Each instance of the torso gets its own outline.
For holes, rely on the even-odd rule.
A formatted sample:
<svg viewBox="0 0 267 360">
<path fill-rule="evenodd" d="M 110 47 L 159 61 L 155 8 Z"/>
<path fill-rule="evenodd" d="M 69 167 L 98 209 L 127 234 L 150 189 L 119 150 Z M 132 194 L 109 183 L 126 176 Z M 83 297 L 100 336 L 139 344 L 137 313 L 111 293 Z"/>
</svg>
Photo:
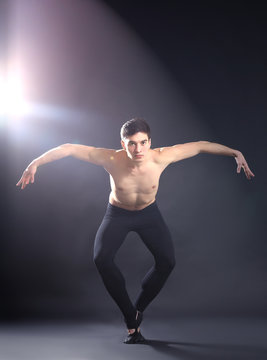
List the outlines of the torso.
<svg viewBox="0 0 267 360">
<path fill-rule="evenodd" d="M 134 167 L 129 165 L 129 160 L 125 152 L 122 150 L 117 152 L 109 167 L 106 169 L 110 175 L 111 191 L 109 198 L 109 202 L 113 205 L 129 210 L 139 210 L 143 209 L 154 202 L 155 200 L 158 189 L 160 176 L 166 166 L 157 163 L 156 159 L 157 155 L 156 150 L 150 150 L 148 158 L 139 166 Z"/>
</svg>

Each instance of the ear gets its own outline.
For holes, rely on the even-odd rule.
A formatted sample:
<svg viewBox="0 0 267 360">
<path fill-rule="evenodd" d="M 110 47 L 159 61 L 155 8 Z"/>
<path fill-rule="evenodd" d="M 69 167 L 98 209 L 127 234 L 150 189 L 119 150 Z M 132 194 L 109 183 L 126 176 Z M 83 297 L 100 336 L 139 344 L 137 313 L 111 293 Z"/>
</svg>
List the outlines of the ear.
<svg viewBox="0 0 267 360">
<path fill-rule="evenodd" d="M 126 150 L 125 144 L 123 140 L 121 140 L 121 145 L 124 150 Z"/>
<path fill-rule="evenodd" d="M 148 141 L 151 148 L 151 137 Z"/>
</svg>

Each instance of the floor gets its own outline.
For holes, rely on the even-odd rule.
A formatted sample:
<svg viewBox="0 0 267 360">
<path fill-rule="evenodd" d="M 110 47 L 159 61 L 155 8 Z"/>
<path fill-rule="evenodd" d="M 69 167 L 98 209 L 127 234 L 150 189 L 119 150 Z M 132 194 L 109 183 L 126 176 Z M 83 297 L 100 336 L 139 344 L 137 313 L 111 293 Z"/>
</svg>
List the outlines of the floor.
<svg viewBox="0 0 267 360">
<path fill-rule="evenodd" d="M 195 319 L 184 318 L 158 322 L 148 321 L 142 324 L 142 333 L 147 340 L 145 344 L 131 345 L 122 344 L 126 334 L 125 330 L 120 323 L 89 323 L 82 322 L 78 323 L 62 322 L 54 323 L 50 322 L 38 323 L 2 324 L 0 328 L 0 360 L 106 360 L 156 359 L 205 360 L 229 359 L 238 360 L 267 360 L 267 319 L 216 319 L 201 318 Z"/>
</svg>

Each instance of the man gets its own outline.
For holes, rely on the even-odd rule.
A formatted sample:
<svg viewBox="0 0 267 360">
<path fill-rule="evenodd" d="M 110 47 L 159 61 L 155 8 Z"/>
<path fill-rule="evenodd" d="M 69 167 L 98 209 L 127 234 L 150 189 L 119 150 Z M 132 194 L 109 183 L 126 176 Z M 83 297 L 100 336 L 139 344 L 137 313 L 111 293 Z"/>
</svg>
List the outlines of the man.
<svg viewBox="0 0 267 360">
<path fill-rule="evenodd" d="M 121 129 L 121 141 L 122 149 L 114 150 L 74 144 L 64 144 L 45 153 L 31 162 L 27 167 L 17 185 L 24 189 L 29 183 L 33 183 L 36 171 L 40 165 L 69 156 L 103 166 L 110 176 L 111 190 L 107 210 L 96 236 L 94 250 L 94 261 L 102 278 L 107 290 L 119 307 L 124 317 L 128 330 L 128 337 L 123 341 L 127 344 L 138 343 L 145 341 L 140 331 L 140 326 L 143 312 L 160 291 L 175 265 L 174 248 L 169 231 L 160 213 L 155 200 L 158 188 L 160 175 L 169 164 L 194 156 L 200 153 L 208 153 L 235 157 L 238 173 L 243 169 L 248 180 L 254 176 L 241 152 L 222 145 L 205 141 L 198 141 L 161 148 L 151 149 L 150 126 L 142 119 L 134 118 L 123 125 Z M 141 292 L 133 305 L 126 290 L 124 277 L 113 261 L 117 251 L 130 231 L 137 232 L 154 257 L 155 263 L 143 279 Z"/>
</svg>

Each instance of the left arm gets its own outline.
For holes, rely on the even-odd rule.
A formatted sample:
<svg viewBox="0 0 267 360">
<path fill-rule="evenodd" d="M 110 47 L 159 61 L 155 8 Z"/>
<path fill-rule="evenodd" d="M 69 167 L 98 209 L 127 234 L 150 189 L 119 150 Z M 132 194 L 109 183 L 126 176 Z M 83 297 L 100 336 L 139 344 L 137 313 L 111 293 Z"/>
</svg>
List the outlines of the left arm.
<svg viewBox="0 0 267 360">
<path fill-rule="evenodd" d="M 231 156 L 235 157 L 237 164 L 237 172 L 240 173 L 242 167 L 247 178 L 250 179 L 255 176 L 250 169 L 242 153 L 239 151 L 220 144 L 206 141 L 196 141 L 198 142 L 193 142 L 182 144 L 175 145 L 171 147 L 156 149 L 159 153 L 159 157 L 160 161 L 170 163 L 179 161 L 196 155 L 200 153 L 206 153 L 220 155 Z"/>
<path fill-rule="evenodd" d="M 242 167 L 244 171 L 246 176 L 249 180 L 253 177 L 255 176 L 250 169 L 243 155 L 240 151 L 232 149 L 226 146 L 220 144 L 209 142 L 203 142 L 200 147 L 201 148 L 200 152 L 221 155 L 231 156 L 235 157 L 235 158 L 237 165 L 237 173 L 240 173 L 241 169 Z"/>
</svg>

